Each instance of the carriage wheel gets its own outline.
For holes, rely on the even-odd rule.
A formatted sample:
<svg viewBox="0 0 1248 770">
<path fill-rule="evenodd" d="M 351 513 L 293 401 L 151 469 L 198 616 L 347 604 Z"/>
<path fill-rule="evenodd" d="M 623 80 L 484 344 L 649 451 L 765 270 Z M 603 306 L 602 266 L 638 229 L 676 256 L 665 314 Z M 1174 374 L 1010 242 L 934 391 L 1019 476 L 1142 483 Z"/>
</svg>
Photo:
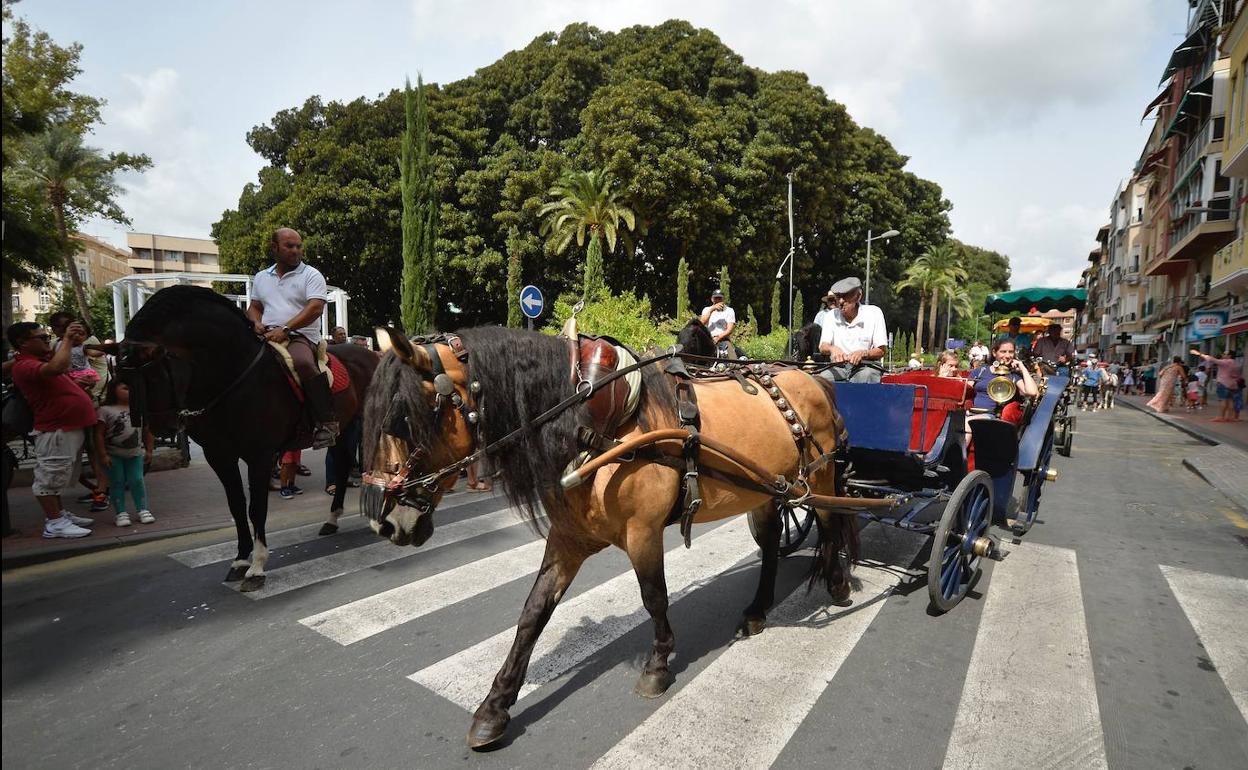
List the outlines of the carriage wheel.
<svg viewBox="0 0 1248 770">
<path fill-rule="evenodd" d="M 799 550 L 812 529 L 815 514 L 813 509 L 805 506 L 791 506 L 781 504 L 779 508 L 781 519 L 781 531 L 779 549 L 779 556 L 787 556 Z M 751 534 L 758 545 L 762 547 L 761 534 L 755 522 L 754 514 L 750 513 L 747 517 Z"/>
<path fill-rule="evenodd" d="M 1022 535 L 1029 531 L 1035 521 L 1039 508 L 1043 485 L 1047 479 L 1054 445 L 1054 430 L 1050 429 L 1042 446 L 1035 469 L 1029 473 L 1022 491 L 1022 497 L 1017 515 L 1013 522 L 1013 530 L 1016 535 Z"/>
<path fill-rule="evenodd" d="M 1069 416 L 1063 416 L 1058 418 L 1054 425 L 1054 447 L 1059 454 L 1065 457 L 1071 456 L 1073 446 L 1074 418 Z"/>
<path fill-rule="evenodd" d="M 973 471 L 959 483 L 948 500 L 933 539 L 928 567 L 928 588 L 932 606 L 943 613 L 962 601 L 977 574 L 981 557 L 989 552 L 991 546 L 987 536 L 992 510 L 992 479 L 985 471 Z"/>
</svg>

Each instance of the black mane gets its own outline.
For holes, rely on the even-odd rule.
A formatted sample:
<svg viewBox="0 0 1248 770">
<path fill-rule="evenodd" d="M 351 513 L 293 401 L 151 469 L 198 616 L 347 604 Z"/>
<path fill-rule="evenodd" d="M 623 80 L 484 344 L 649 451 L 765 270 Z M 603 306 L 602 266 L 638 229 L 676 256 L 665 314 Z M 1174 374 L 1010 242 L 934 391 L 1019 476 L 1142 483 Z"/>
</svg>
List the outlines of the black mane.
<svg viewBox="0 0 1248 770">
<path fill-rule="evenodd" d="M 252 323 L 234 301 L 208 288 L 190 285 L 174 285 L 158 291 L 145 302 L 126 327 L 126 338 L 133 340 L 149 339 L 162 331 L 170 322 L 188 315 L 200 302 L 228 310 L 247 330 L 251 329 Z"/>
<path fill-rule="evenodd" d="M 700 318 L 694 317 L 689 320 L 686 325 L 677 332 L 677 343 L 682 346 L 682 352 L 694 355 L 712 357 L 716 355 L 716 346 L 713 337 L 705 325 L 701 322 Z"/>
</svg>

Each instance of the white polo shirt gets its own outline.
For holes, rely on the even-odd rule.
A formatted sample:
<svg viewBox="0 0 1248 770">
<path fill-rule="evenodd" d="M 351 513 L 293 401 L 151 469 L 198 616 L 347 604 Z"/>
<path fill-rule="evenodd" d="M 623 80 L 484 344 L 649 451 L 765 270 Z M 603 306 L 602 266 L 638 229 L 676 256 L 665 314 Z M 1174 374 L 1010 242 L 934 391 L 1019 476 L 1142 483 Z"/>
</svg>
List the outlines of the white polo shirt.
<svg viewBox="0 0 1248 770">
<path fill-rule="evenodd" d="M 276 271 L 276 264 L 257 273 L 253 279 L 251 297 L 263 305 L 262 324 L 266 326 L 283 326 L 300 313 L 311 299 L 328 300 L 326 281 L 320 271 L 303 261 L 296 268 L 279 277 Z M 293 329 L 316 344 L 321 340 L 320 315 L 301 328 Z"/>
<path fill-rule="evenodd" d="M 882 311 L 878 307 L 864 304 L 859 306 L 858 311 L 853 321 L 846 321 L 840 309 L 836 308 L 824 316 L 820 341 L 820 346 L 829 343 L 847 353 L 868 350 L 878 347 L 887 347 L 887 335 L 885 321 Z"/>
<path fill-rule="evenodd" d="M 728 325 L 736 323 L 735 311 L 730 307 L 726 305 L 723 310 L 710 312 L 709 321 L 707 325 L 708 330 L 713 334 L 720 334 L 727 329 Z M 712 306 L 703 307 L 702 315 L 706 315 Z"/>
</svg>

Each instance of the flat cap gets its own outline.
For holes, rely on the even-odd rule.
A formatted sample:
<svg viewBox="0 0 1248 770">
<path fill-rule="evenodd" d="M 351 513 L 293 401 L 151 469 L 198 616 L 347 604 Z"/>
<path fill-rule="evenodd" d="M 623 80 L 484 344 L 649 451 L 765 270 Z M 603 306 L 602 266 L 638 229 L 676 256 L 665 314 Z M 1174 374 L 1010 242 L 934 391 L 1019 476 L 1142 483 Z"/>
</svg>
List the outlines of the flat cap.
<svg viewBox="0 0 1248 770">
<path fill-rule="evenodd" d="M 862 285 L 860 280 L 856 277 L 849 277 L 840 280 L 833 284 L 829 290 L 828 295 L 839 294 L 845 294 L 857 289 L 861 289 Z"/>
</svg>

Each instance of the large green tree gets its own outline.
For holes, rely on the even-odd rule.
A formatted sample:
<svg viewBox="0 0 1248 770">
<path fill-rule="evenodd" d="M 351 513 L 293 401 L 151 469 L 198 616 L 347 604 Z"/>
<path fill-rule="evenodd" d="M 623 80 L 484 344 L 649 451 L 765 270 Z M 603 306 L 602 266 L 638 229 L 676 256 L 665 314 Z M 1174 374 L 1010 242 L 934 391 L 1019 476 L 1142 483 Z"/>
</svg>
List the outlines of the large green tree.
<svg viewBox="0 0 1248 770">
<path fill-rule="evenodd" d="M 400 183 L 402 194 L 402 253 L 403 261 L 400 303 L 403 326 L 409 335 L 435 328 L 437 311 L 436 273 L 437 261 L 435 252 L 438 217 L 438 207 L 429 147 L 428 117 L 423 81 L 418 75 L 418 84 L 414 93 L 409 82 L 404 85 L 405 127 L 402 144 Z"/>
</svg>

